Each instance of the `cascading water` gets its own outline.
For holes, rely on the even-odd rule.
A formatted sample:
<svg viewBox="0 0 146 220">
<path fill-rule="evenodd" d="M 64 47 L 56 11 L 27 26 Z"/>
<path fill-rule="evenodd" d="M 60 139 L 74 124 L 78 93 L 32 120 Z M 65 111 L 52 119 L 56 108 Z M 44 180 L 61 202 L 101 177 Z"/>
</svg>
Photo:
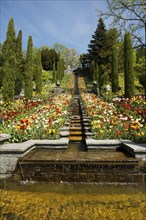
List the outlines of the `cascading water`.
<svg viewBox="0 0 146 220">
<path fill-rule="evenodd" d="M 43 147 L 33 150 L 25 156 L 19 160 L 19 165 L 21 172 L 23 180 L 35 181 L 54 182 L 93 182 L 100 183 L 98 182 L 121 183 L 127 182 L 130 183 L 143 182 L 143 176 L 138 166 L 139 160 L 132 157 L 126 155 L 118 149 L 119 150 L 102 150 L 88 151 L 86 144 L 86 129 L 84 124 L 88 125 L 88 131 L 90 131 L 90 123 L 87 117 L 85 121 L 85 113 L 81 103 L 81 98 L 79 93 L 78 82 L 78 77 L 79 76 L 75 75 L 75 82 L 74 86 L 75 90 L 69 109 L 69 119 L 70 123 L 69 128 L 69 141 L 68 148 L 64 150 L 51 150 Z"/>
</svg>

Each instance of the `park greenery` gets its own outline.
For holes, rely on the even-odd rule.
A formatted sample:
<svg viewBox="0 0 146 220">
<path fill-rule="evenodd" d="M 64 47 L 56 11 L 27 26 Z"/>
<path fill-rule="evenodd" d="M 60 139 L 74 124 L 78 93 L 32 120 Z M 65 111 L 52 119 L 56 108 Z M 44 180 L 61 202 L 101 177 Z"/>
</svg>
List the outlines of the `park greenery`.
<svg viewBox="0 0 146 220">
<path fill-rule="evenodd" d="M 130 139 L 137 142 L 145 142 L 146 133 L 144 126 L 146 119 L 146 107 L 143 94 L 146 90 L 146 83 L 145 75 L 146 68 L 145 63 L 145 55 L 146 51 L 142 39 L 138 37 L 137 32 L 138 28 L 144 28 L 144 16 L 143 9 L 136 7 L 144 4 L 143 0 L 137 1 L 138 0 L 124 1 L 126 0 L 111 1 L 107 0 L 108 4 L 108 11 L 100 14 L 96 28 L 88 45 L 88 53 L 79 55 L 74 48 L 70 49 L 59 43 L 54 44 L 52 47 L 44 46 L 37 48 L 33 46 L 33 40 L 32 36 L 28 36 L 27 50 L 23 52 L 22 45 L 22 30 L 18 31 L 18 36 L 16 36 L 13 17 L 9 20 L 5 43 L 0 44 L 0 111 L 1 123 L 0 132 L 10 133 L 12 136 L 11 142 L 18 142 L 33 138 L 59 138 L 59 130 L 66 119 L 66 114 L 73 89 L 73 74 L 71 74 L 74 69 L 78 69 L 82 77 L 78 79 L 83 101 L 91 120 L 92 130 L 96 139 L 108 139 L 119 138 Z M 115 26 L 107 30 L 103 19 L 107 16 L 114 16 L 113 23 L 118 22 L 122 32 Z M 55 97 L 53 91 L 58 82 L 64 90 L 65 94 Z M 94 81 L 98 88 L 98 97 L 86 91 L 91 91 Z M 132 22 L 131 29 L 122 30 L 122 21 Z M 106 85 L 111 85 L 111 92 L 106 92 Z M 137 16 L 130 19 L 128 12 Z M 136 46 L 134 38 L 142 43 Z M 124 7 L 127 11 L 127 19 L 125 17 Z M 105 132 L 102 132 L 101 126 L 103 126 Z M 105 107 L 105 111 L 100 110 Z M 134 21 L 136 21 L 134 30 Z M 53 105 L 54 110 L 51 109 Z"/>
</svg>

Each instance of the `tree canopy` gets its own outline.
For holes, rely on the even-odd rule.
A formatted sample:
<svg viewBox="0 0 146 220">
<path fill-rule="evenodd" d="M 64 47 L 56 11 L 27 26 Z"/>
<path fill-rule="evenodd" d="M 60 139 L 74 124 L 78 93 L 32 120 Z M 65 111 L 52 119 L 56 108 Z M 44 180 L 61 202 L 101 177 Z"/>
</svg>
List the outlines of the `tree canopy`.
<svg viewBox="0 0 146 220">
<path fill-rule="evenodd" d="M 128 30 L 132 35 L 136 46 L 142 45 L 146 44 L 144 42 L 144 31 L 146 20 L 146 5 L 145 0 L 106 0 L 107 4 L 107 9 L 106 11 L 102 11 L 98 9 L 97 8 L 97 12 L 100 14 L 98 15 L 104 18 L 104 19 L 108 19 L 109 17 L 113 18 L 112 23 L 112 25 L 120 29 L 121 33 L 125 33 Z"/>
</svg>

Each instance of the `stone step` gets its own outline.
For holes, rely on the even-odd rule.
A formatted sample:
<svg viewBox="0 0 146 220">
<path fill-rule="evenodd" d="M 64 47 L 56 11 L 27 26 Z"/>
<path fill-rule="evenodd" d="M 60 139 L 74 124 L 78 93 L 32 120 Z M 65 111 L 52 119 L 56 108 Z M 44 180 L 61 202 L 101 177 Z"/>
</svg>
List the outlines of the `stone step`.
<svg viewBox="0 0 146 220">
<path fill-rule="evenodd" d="M 77 131 L 83 131 L 83 128 L 81 127 L 70 127 L 70 131 L 76 130 Z"/>
<path fill-rule="evenodd" d="M 145 178 L 145 174 L 141 173 L 137 173 L 137 162 L 135 161 L 93 161 L 59 161 L 61 160 L 55 161 L 28 161 L 21 158 L 19 162 L 19 167 L 21 167 L 23 180 L 40 181 L 56 181 L 82 182 L 108 182 L 113 183 L 111 182 L 120 183 L 137 183 L 142 182 Z"/>
<path fill-rule="evenodd" d="M 81 131 L 70 131 L 70 135 L 82 135 L 84 133 Z"/>
<path fill-rule="evenodd" d="M 72 127 L 82 127 L 82 125 L 78 123 L 73 123 L 69 126 Z"/>
<path fill-rule="evenodd" d="M 81 136 L 69 136 L 69 141 L 76 141 L 74 142 L 78 141 L 82 141 L 84 138 Z"/>
<path fill-rule="evenodd" d="M 71 121 L 69 122 L 74 123 L 81 123 L 83 121 L 80 119 L 71 119 Z"/>
</svg>

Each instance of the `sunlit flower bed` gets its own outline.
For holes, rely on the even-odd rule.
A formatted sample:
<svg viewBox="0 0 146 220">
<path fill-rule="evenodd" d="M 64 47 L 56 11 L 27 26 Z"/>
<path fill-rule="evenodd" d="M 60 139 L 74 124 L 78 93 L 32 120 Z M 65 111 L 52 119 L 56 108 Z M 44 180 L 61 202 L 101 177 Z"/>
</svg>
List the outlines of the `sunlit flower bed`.
<svg viewBox="0 0 146 220">
<path fill-rule="evenodd" d="M 92 128 L 92 131 L 94 135 L 95 139 L 128 139 L 138 143 L 141 143 L 146 142 L 146 129 L 144 123 L 145 123 L 146 113 L 146 104 L 143 99 L 138 98 L 134 98 L 130 100 L 122 98 L 114 99 L 109 103 L 103 100 L 92 94 L 86 93 L 87 94 L 82 94 L 82 98 L 88 115 L 90 116 Z"/>
<path fill-rule="evenodd" d="M 0 102 L 0 114 L 2 118 L 2 122 L 0 126 L 0 133 L 7 133 L 11 134 L 11 142 L 20 142 L 31 139 L 55 139 L 59 138 L 59 130 L 63 125 L 66 119 L 68 106 L 70 102 L 71 96 L 65 94 L 50 99 L 47 103 L 42 100 L 27 101 L 23 100 L 18 100 L 13 103 L 8 103 Z"/>
</svg>

